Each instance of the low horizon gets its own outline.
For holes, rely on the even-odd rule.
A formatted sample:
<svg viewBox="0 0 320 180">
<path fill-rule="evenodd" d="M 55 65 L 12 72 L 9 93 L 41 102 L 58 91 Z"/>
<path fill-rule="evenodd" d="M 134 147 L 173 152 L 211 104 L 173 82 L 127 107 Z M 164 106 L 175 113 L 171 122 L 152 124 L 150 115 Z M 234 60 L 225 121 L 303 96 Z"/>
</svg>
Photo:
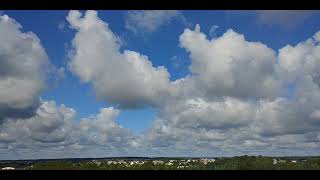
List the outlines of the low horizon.
<svg viewBox="0 0 320 180">
<path fill-rule="evenodd" d="M 142 158 L 151 159 L 164 159 L 162 158 L 170 159 L 168 158 L 176 159 L 174 158 L 183 159 L 188 159 L 215 158 L 225 158 L 244 157 L 246 156 L 251 157 L 260 157 L 279 158 L 285 158 L 304 157 L 320 157 L 320 155 L 309 155 L 301 156 L 297 155 L 289 156 L 291 155 L 277 156 L 273 156 L 253 155 L 240 155 L 238 156 L 196 156 L 192 157 L 184 156 L 174 156 L 160 157 L 162 156 L 157 157 L 139 156 L 137 157 L 133 156 L 129 156 L 109 157 L 87 157 L 89 158 L 83 157 L 65 158 L 39 159 L 0 159 L 0 163 L 2 161 L 41 161 L 49 160 L 47 161 L 56 160 L 67 160 L 80 159 L 78 160 L 85 159 L 118 159 L 116 158 L 123 159 L 127 158 L 130 159 L 139 158 L 144 159 Z"/>
</svg>

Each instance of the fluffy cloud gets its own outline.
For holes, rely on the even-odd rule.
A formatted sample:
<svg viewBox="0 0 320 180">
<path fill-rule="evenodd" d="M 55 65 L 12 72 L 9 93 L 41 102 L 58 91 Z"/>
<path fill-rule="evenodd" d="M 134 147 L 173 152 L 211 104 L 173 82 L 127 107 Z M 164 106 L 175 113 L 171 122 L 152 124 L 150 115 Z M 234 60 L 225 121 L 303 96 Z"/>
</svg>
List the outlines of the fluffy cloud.
<svg viewBox="0 0 320 180">
<path fill-rule="evenodd" d="M 10 118 L 5 119 L 3 123 L 0 127 L 0 142 L 22 143 L 27 142 L 31 140 L 38 142 L 45 143 L 57 143 L 65 141 L 69 132 L 72 128 L 72 122 L 75 116 L 75 110 L 70 108 L 65 107 L 64 105 L 59 106 L 58 107 L 54 101 L 46 101 L 41 103 L 37 110 L 35 115 L 29 118 L 18 118 L 14 119 Z"/>
<path fill-rule="evenodd" d="M 86 151 L 91 148 L 96 152 L 95 156 L 102 152 L 106 155 L 120 151 L 122 146 L 125 152 L 125 148 L 130 146 L 133 139 L 129 130 L 123 128 L 116 123 L 115 119 L 120 112 L 118 109 L 110 108 L 104 108 L 98 115 L 81 119 L 79 123 L 75 119 L 76 111 L 64 105 L 58 105 L 53 101 L 42 101 L 39 95 L 46 86 L 46 82 L 50 77 L 48 73 L 54 73 L 59 76 L 63 75 L 63 68 L 57 69 L 51 65 L 45 51 L 36 35 L 31 32 L 24 33 L 20 30 L 22 26 L 17 22 L 6 15 L 0 16 L 0 38 L 1 42 L 0 47 L 0 101 L 0 155 L 1 159 L 6 159 L 14 157 L 25 158 L 57 158 L 61 157 L 72 156 L 75 149 L 85 155 L 90 156 Z M 130 52 L 128 52 L 122 56 L 133 56 L 138 59 L 137 66 L 152 68 L 151 64 L 138 55 Z"/>
<path fill-rule="evenodd" d="M 195 30 L 186 29 L 180 37 L 180 44 L 190 53 L 191 61 L 190 69 L 193 75 L 173 82 L 174 87 L 171 91 L 172 99 L 159 108 L 158 118 L 144 138 L 145 143 L 165 154 L 166 149 L 176 149 L 181 152 L 192 151 L 196 154 L 201 152 L 207 155 L 217 155 L 260 154 L 271 155 L 300 154 L 304 152 L 317 155 L 320 139 L 319 98 L 320 92 L 318 81 L 319 43 L 316 37 L 318 33 L 312 38 L 300 43 L 295 46 L 287 45 L 279 50 L 278 54 L 260 42 L 247 42 L 243 36 L 231 30 L 219 37 L 210 41 L 205 38 L 198 25 Z M 293 84 L 294 91 L 292 99 L 288 99 L 282 95 L 286 90 L 288 84 Z"/>
<path fill-rule="evenodd" d="M 318 84 L 320 72 L 319 68 L 320 66 L 319 58 L 320 60 L 320 51 L 319 40 L 318 35 L 319 37 L 319 32 L 312 38 L 308 39 L 305 41 L 300 43 L 295 46 L 287 45 L 279 50 L 279 63 L 281 67 L 285 72 L 283 74 L 283 78 L 285 78 L 291 82 L 297 81 L 297 78 L 305 78 L 305 76 L 310 76 Z"/>
<path fill-rule="evenodd" d="M 188 99 L 180 106 L 176 106 L 176 112 L 172 113 L 173 117 L 169 118 L 172 125 L 180 128 L 211 129 L 226 129 L 232 127 L 243 126 L 249 124 L 252 118 L 251 115 L 253 114 L 252 110 L 254 110 L 253 105 L 241 101 L 237 99 L 226 97 L 220 101 L 208 102 L 204 100 L 199 98 L 195 99 Z M 169 111 L 169 117 L 173 111 Z"/>
<path fill-rule="evenodd" d="M 147 57 L 136 52 L 127 50 L 120 52 L 120 44 L 116 35 L 109 29 L 108 24 L 99 19 L 95 11 L 89 11 L 82 17 L 80 11 L 70 11 L 67 19 L 70 24 L 77 32 L 73 41 L 73 49 L 70 61 L 70 67 L 73 73 L 79 76 L 82 81 L 92 83 L 98 98 L 113 103 L 122 107 L 136 107 L 155 104 L 166 90 L 169 83 L 169 74 L 164 67 L 154 67 Z"/>
<path fill-rule="evenodd" d="M 6 15 L 2 15 L 0 18 L 0 80 L 0 120 L 8 116 L 21 116 L 26 117 L 33 114 L 39 103 L 39 94 L 45 87 L 46 83 L 46 74 L 50 70 L 50 66 L 47 55 L 36 35 L 31 32 L 27 32 L 25 33 L 21 31 L 21 25 Z"/>
<path fill-rule="evenodd" d="M 85 137 L 83 137 L 84 142 L 91 144 L 92 143 L 100 145 L 104 145 L 108 142 L 116 144 L 117 145 L 114 146 L 119 147 L 123 146 L 128 147 L 121 143 L 126 143 L 129 141 L 124 138 L 129 138 L 131 132 L 127 129 L 125 129 L 119 125 L 115 122 L 117 116 L 119 115 L 120 111 L 111 107 L 112 108 L 103 108 L 97 116 L 90 118 L 86 118 L 82 119 L 79 125 L 79 130 L 80 128 L 81 135 L 85 135 Z"/>
<path fill-rule="evenodd" d="M 175 19 L 177 19 L 183 22 L 183 23 L 187 23 L 185 18 L 181 12 L 176 10 L 142 10 L 140 11 L 129 11 L 126 18 L 126 28 L 131 31 L 137 34 L 138 33 L 150 33 L 156 31 L 157 29 Z"/>
<path fill-rule="evenodd" d="M 277 97 L 280 92 L 281 84 L 277 79 L 275 73 L 275 63 L 276 59 L 275 52 L 260 42 L 249 42 L 245 40 L 244 36 L 230 29 L 220 37 L 210 40 L 207 39 L 205 34 L 199 31 L 201 26 L 197 25 L 195 30 L 186 29 L 180 37 L 180 41 L 181 47 L 185 48 L 190 53 L 191 61 L 190 71 L 193 73 L 193 79 L 196 86 L 202 88 L 203 92 L 208 96 L 216 97 L 217 96 L 230 96 L 247 98 L 252 97 L 262 98 L 269 97 Z"/>
<path fill-rule="evenodd" d="M 308 107 L 304 108 L 306 104 L 300 104 L 296 102 L 291 102 L 283 98 L 279 98 L 273 101 L 263 100 L 254 103 L 237 99 L 227 98 L 220 102 L 206 102 L 202 100 L 191 101 L 193 105 L 185 107 L 181 106 L 179 112 L 174 113 L 160 114 L 152 127 L 149 131 L 143 138 L 145 144 L 158 150 L 161 155 L 165 155 L 167 149 L 174 149 L 182 152 L 187 151 L 193 151 L 195 156 L 201 152 L 208 155 L 230 155 L 247 154 L 282 155 L 286 153 L 294 154 L 298 154 L 305 151 L 316 155 L 317 151 L 314 147 L 319 147 L 320 136 L 319 131 L 320 126 L 319 122 L 318 111 L 314 111 Z M 283 149 L 287 150 L 283 152 L 279 152 Z"/>
<path fill-rule="evenodd" d="M 11 151 L 11 150 L 20 151 L 27 150 L 24 156 L 35 158 L 34 157 L 38 155 L 33 154 L 33 150 L 44 155 L 40 158 L 47 157 L 54 158 L 59 157 L 57 152 L 64 153 L 62 152 L 69 153 L 75 150 L 80 151 L 82 156 L 90 156 L 87 151 L 90 150 L 99 152 L 104 150 L 103 154 L 95 154 L 95 156 L 107 156 L 122 151 L 124 153 L 129 148 L 133 147 L 134 138 L 129 130 L 122 127 L 115 122 L 116 117 L 121 113 L 118 109 L 110 108 L 105 108 L 101 109 L 100 113 L 94 116 L 81 119 L 79 123 L 75 119 L 76 111 L 63 105 L 58 105 L 53 101 L 43 101 L 33 117 L 21 119 L 13 119 L 11 118 L 5 119 L 3 123 L 0 127 L 0 150 Z M 55 149 L 57 151 L 51 155 L 47 153 Z"/>
</svg>

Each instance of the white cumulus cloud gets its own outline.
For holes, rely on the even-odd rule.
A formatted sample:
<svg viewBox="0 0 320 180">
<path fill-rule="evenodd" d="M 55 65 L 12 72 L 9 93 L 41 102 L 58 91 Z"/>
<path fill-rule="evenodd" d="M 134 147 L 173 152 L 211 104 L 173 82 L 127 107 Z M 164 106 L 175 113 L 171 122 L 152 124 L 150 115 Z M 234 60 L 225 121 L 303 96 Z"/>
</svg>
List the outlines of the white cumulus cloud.
<svg viewBox="0 0 320 180">
<path fill-rule="evenodd" d="M 98 97 L 99 98 L 123 107 L 136 107 L 155 104 L 166 90 L 169 83 L 169 79 L 170 75 L 164 67 L 154 67 L 148 57 L 137 52 L 127 50 L 120 52 L 120 45 L 117 36 L 109 29 L 108 24 L 103 21 L 97 16 L 97 11 L 87 11 L 83 18 L 79 11 L 70 11 L 67 19 L 71 26 L 77 30 L 75 37 L 72 42 L 73 46 L 72 53 L 70 60 L 70 66 L 73 73 L 79 76 L 82 81 L 92 83 Z"/>
</svg>

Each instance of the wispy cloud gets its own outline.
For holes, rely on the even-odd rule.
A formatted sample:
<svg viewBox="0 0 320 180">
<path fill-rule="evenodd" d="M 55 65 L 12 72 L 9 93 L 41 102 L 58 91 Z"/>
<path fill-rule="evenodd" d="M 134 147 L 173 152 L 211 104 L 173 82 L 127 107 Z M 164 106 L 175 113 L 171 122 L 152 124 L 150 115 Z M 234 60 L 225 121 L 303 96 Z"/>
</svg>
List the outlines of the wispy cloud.
<svg viewBox="0 0 320 180">
<path fill-rule="evenodd" d="M 257 23 L 266 25 L 275 26 L 279 26 L 283 28 L 291 28 L 299 25 L 319 11 L 305 10 L 260 10 L 258 11 L 257 12 Z"/>
<path fill-rule="evenodd" d="M 172 21 L 176 20 L 181 21 L 181 23 L 187 24 L 187 21 L 185 17 L 182 13 L 182 12 L 175 10 L 143 10 L 139 11 L 129 11 L 126 16 L 126 28 L 136 34 L 143 33 L 151 33 L 157 31 L 160 27 L 164 26 Z"/>
</svg>

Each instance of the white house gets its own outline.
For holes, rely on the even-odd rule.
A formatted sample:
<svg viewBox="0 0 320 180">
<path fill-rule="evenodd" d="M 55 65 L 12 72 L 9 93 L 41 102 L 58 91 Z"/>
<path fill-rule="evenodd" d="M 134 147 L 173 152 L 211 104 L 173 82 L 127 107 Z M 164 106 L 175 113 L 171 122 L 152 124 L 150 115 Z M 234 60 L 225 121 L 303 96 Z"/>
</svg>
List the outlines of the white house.
<svg viewBox="0 0 320 180">
<path fill-rule="evenodd" d="M 162 165 L 164 162 L 160 160 L 154 160 L 153 163 L 153 165 Z"/>
<path fill-rule="evenodd" d="M 279 159 L 273 159 L 273 164 L 281 163 L 285 163 L 286 161 L 287 160 Z"/>
<path fill-rule="evenodd" d="M 273 164 L 277 164 L 277 159 L 273 159 Z"/>
<path fill-rule="evenodd" d="M 15 170 L 15 168 L 13 167 L 3 167 L 2 170 Z"/>
<path fill-rule="evenodd" d="M 210 163 L 214 163 L 215 161 L 215 159 L 205 159 L 207 158 L 199 160 L 204 164 L 206 165 L 206 164 Z"/>
<path fill-rule="evenodd" d="M 172 166 L 174 164 L 171 162 L 169 162 L 164 165 Z"/>
</svg>

